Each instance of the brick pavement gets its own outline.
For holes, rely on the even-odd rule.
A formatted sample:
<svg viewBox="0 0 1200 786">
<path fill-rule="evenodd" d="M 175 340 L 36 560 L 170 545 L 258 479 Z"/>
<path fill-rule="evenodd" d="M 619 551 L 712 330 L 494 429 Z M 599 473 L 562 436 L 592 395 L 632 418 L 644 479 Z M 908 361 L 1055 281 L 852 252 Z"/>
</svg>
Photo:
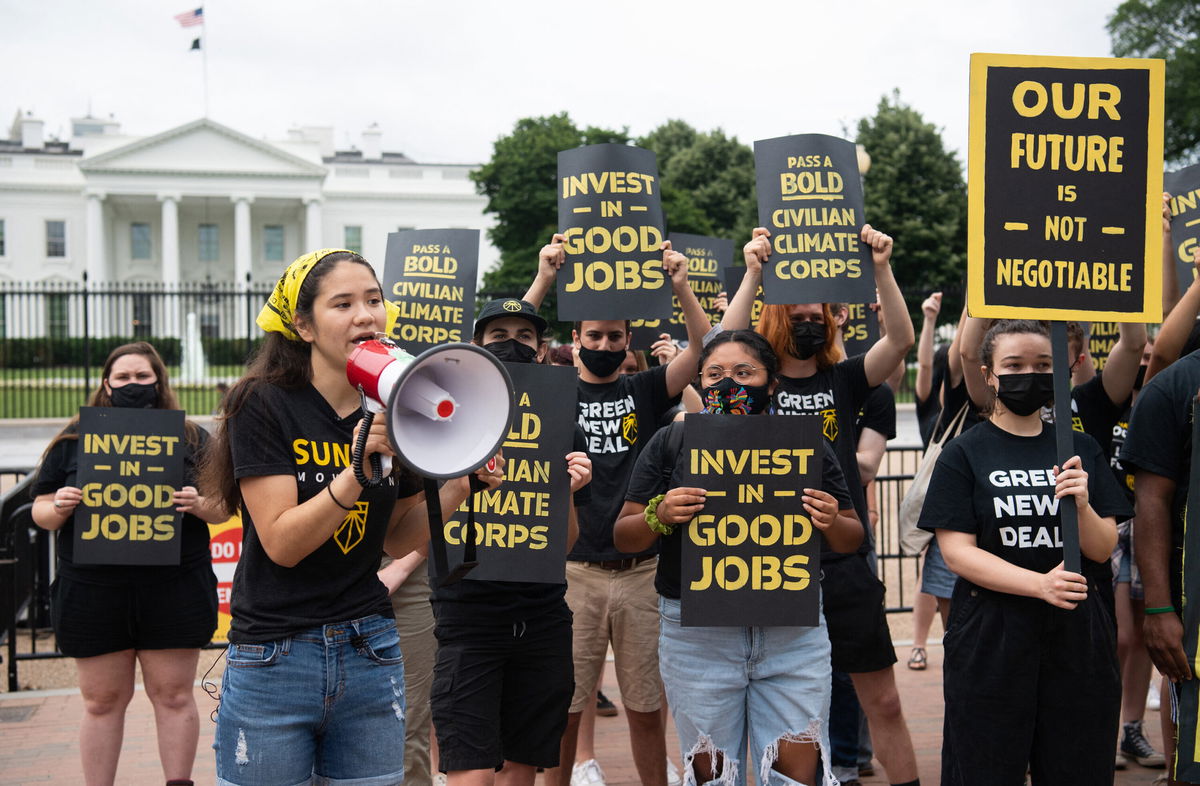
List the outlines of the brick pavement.
<svg viewBox="0 0 1200 786">
<path fill-rule="evenodd" d="M 82 782 L 76 734 L 83 704 L 76 690 L 61 690 L 0 694 L 0 784 L 77 784 Z M 896 671 L 898 684 L 915 745 L 923 784 L 937 786 L 941 733 L 940 646 L 929 647 L 929 670 L 915 673 L 903 667 L 903 657 Z M 129 708 L 124 745 L 117 780 L 118 784 L 161 784 L 152 712 L 144 693 L 139 688 Z M 638 782 L 629 752 L 627 729 L 623 711 L 615 718 L 597 718 L 596 752 L 611 786 Z M 210 746 L 213 727 L 207 717 L 216 704 L 197 686 L 196 695 L 201 714 L 201 738 L 193 777 L 197 783 L 213 783 L 214 763 Z M 1117 785 L 1149 784 L 1159 772 L 1134 766 L 1117 774 Z M 1157 747 L 1160 741 L 1157 712 L 1147 712 L 1147 732 Z M 619 694 L 610 666 L 605 678 L 604 691 L 619 704 Z M 678 745 L 672 730 L 667 746 L 678 762 Z M 888 783 L 880 774 L 863 780 L 864 786 Z M 908 648 L 900 648 L 906 658 Z M 15 719 L 28 713 L 27 719 Z"/>
</svg>

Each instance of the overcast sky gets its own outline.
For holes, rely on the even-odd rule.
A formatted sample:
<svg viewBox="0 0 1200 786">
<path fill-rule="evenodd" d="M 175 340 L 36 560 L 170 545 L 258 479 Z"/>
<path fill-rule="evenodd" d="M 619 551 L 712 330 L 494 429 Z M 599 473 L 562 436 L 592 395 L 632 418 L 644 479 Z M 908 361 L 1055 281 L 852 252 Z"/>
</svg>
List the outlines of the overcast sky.
<svg viewBox="0 0 1200 786">
<path fill-rule="evenodd" d="M 1111 48 L 1104 25 L 1117 0 L 1013 0 L 1009 2 L 861 0 L 855 3 L 807 0 L 544 2 L 498 2 L 346 0 L 322 3 L 299 0 L 214 0 L 204 3 L 206 26 L 182 29 L 172 16 L 190 9 L 188 0 L 0 0 L 7 78 L 0 92 L 0 118 L 6 127 L 16 109 L 35 111 L 51 134 L 68 133 L 70 116 L 114 114 L 129 134 L 153 134 L 204 115 L 200 55 L 187 47 L 202 30 L 207 48 L 210 117 L 256 137 L 283 138 L 291 125 L 333 125 L 338 149 L 358 144 L 360 131 L 375 121 L 384 131 L 384 147 L 424 162 L 479 162 L 489 158 L 492 143 L 522 117 L 567 111 L 579 125 L 627 126 L 636 136 L 671 118 L 680 118 L 701 129 L 721 128 L 745 142 L 801 131 L 840 134 L 873 111 L 881 95 L 899 87 L 902 98 L 938 127 L 963 161 L 967 138 L 968 58 L 973 51 L 1107 57 Z"/>
</svg>

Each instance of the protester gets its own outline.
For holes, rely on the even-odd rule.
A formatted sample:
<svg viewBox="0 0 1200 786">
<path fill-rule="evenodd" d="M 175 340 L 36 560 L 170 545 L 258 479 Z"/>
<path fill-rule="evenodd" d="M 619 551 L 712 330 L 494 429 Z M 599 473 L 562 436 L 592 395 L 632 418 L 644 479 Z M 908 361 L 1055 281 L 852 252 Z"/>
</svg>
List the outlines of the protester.
<svg viewBox="0 0 1200 786">
<path fill-rule="evenodd" d="M 1051 343 L 1044 322 L 1005 319 L 989 329 L 980 351 L 984 378 L 993 395 L 988 421 L 951 441 L 943 450 L 932 477 L 918 526 L 935 532 L 948 565 L 958 575 L 944 647 L 945 704 L 941 781 L 944 786 L 1022 783 L 1028 766 L 1033 784 L 1112 783 L 1112 741 L 1116 733 L 1120 692 L 1114 632 L 1109 613 L 1087 566 L 1106 562 L 1116 541 L 1116 519 L 1132 515 L 1097 443 L 1088 434 L 1075 433 L 1075 455 L 1056 467 L 1055 427 L 1041 420 L 1041 408 L 1050 404 L 1053 392 Z M 1068 495 L 1074 497 L 1085 569 L 1078 574 L 1063 569 L 1059 506 Z"/>
<path fill-rule="evenodd" d="M 565 600 L 566 584 L 476 580 L 468 574 L 463 580 L 434 587 L 432 596 L 438 645 L 432 697 L 433 720 L 440 753 L 439 769 L 446 773 L 449 786 L 490 783 L 499 780 L 508 786 L 532 786 L 538 769 L 559 766 L 559 749 L 574 688 L 571 639 L 571 613 Z M 508 299 L 487 302 L 475 323 L 473 341 L 506 363 L 534 363 L 546 322 L 529 303 Z M 583 435 L 576 428 L 575 449 L 564 457 L 573 499 L 568 508 L 567 550 L 578 536 L 576 507 L 587 504 L 591 462 L 583 448 Z"/>
<path fill-rule="evenodd" d="M 859 236 L 870 248 L 886 333 L 866 354 L 842 360 L 836 345 L 837 326 L 829 304 L 765 305 L 757 327 L 780 358 L 780 381 L 774 395 L 774 408 L 778 413 L 820 415 L 823 433 L 835 450 L 860 522 L 866 527 L 868 515 L 859 474 L 854 419 L 872 389 L 891 375 L 913 344 L 913 327 L 890 265 L 893 241 L 891 237 L 865 224 Z M 917 766 L 910 735 L 904 718 L 892 668 L 896 658 L 885 616 L 884 587 L 870 567 L 866 556 L 873 548 L 868 531 L 856 553 L 848 556 L 830 551 L 821 555 L 824 612 L 831 642 L 833 670 L 851 674 L 854 687 L 868 721 L 875 752 L 893 784 L 918 783 Z M 721 322 L 725 329 L 747 328 L 751 309 L 762 275 L 762 265 L 771 255 L 768 229 L 756 228 L 743 253 L 747 268 L 741 284 Z"/>
<path fill-rule="evenodd" d="M 638 459 L 615 531 L 615 542 L 622 551 L 636 553 L 660 542 L 661 550 L 655 581 L 661 616 L 659 639 L 663 677 L 678 732 L 689 784 L 717 781 L 728 784 L 745 783 L 745 770 L 758 763 L 757 783 L 817 784 L 818 761 L 823 762 L 823 777 L 830 782 L 827 724 L 830 685 L 829 640 L 823 617 L 817 627 L 680 627 L 680 560 L 684 528 L 704 507 L 705 489 L 682 486 L 682 424 L 677 422 L 656 434 Z M 718 414 L 757 414 L 767 411 L 777 381 L 778 359 L 765 339 L 751 330 L 720 332 L 705 348 L 699 362 L 706 412 Z M 833 450 L 823 443 L 822 489 L 803 488 L 802 504 L 828 548 L 851 553 L 864 538 Z"/>
<path fill-rule="evenodd" d="M 77 414 L 46 448 L 34 486 L 33 520 L 42 528 L 57 532 L 58 573 L 51 587 L 52 622 L 59 651 L 75 660 L 84 709 L 79 742 L 85 784 L 113 784 L 123 741 L 125 713 L 135 688 L 135 664 L 140 665 L 146 694 L 154 708 L 160 760 L 168 784 L 189 784 L 199 736 L 199 715 L 192 688 L 201 647 L 210 640 L 217 624 L 216 579 L 212 569 L 207 522 L 219 522 L 227 516 L 219 501 L 197 491 L 196 468 L 208 441 L 206 432 L 187 421 L 183 446 L 184 486 L 174 492 L 173 503 L 182 514 L 180 560 L 177 566 L 112 565 L 81 564 L 74 559 L 74 513 L 84 497 L 76 478 L 79 462 L 79 419 Z M 151 344 L 138 342 L 117 347 L 110 353 L 100 374 L 100 385 L 88 398 L 87 406 L 180 410 L 161 357 Z"/>
<path fill-rule="evenodd" d="M 579 364 L 579 424 L 587 437 L 593 472 L 590 504 L 579 509 L 579 539 L 568 556 L 568 603 L 574 615 L 573 636 L 576 687 L 560 756 L 559 786 L 571 786 L 566 764 L 573 761 L 580 714 L 591 698 L 611 645 L 635 763 L 644 786 L 664 786 L 671 766 L 666 756 L 665 720 L 661 711 L 663 691 L 657 656 L 658 609 L 655 604 L 653 582 L 657 557 L 655 545 L 634 553 L 624 553 L 613 545 L 613 530 L 635 460 L 657 429 L 660 420 L 695 376 L 700 344 L 710 323 L 688 283 L 687 257 L 671 249 L 669 241 L 663 243 L 663 267 L 685 316 L 690 343 L 669 362 L 629 376 L 619 373 L 630 341 L 629 323 L 622 320 L 587 320 L 576 324 L 573 337 Z M 537 276 L 523 299 L 537 308 L 554 282 L 565 257 L 562 235 L 557 235 L 540 252 Z"/>
<path fill-rule="evenodd" d="M 256 321 L 268 334 L 241 381 L 230 391 L 203 477 L 228 509 L 241 508 L 244 530 L 243 550 L 234 578 L 231 628 L 215 740 L 217 781 L 224 784 L 303 783 L 313 778 L 375 783 L 397 783 L 403 778 L 404 678 L 399 641 L 386 590 L 376 574 L 381 551 L 402 558 L 428 540 L 429 524 L 418 477 L 400 467 L 379 486 L 363 488 L 347 464 L 362 414 L 359 393 L 346 379 L 346 361 L 357 345 L 389 327 L 398 309 L 385 301 L 371 265 L 352 251 L 326 249 L 301 256 L 287 268 Z M 365 441 L 364 456 L 393 456 L 384 416 L 374 420 Z M 468 477 L 447 480 L 439 495 L 443 515 L 449 516 L 468 495 Z M 498 486 L 503 476 L 503 460 L 474 474 L 490 488 Z"/>
</svg>

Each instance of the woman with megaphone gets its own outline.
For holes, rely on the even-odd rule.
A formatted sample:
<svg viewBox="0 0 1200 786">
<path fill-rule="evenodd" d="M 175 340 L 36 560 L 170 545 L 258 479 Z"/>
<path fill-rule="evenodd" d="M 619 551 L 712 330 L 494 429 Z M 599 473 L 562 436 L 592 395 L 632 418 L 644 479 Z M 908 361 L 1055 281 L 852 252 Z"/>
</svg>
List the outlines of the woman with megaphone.
<svg viewBox="0 0 1200 786">
<path fill-rule="evenodd" d="M 377 485 L 364 487 L 350 466 L 351 445 L 357 441 L 362 415 L 359 392 L 346 379 L 347 358 L 359 344 L 390 328 L 399 310 L 385 300 L 372 266 L 355 252 L 325 249 L 299 257 L 285 271 L 256 321 L 268 334 L 242 379 L 229 391 L 203 477 L 229 508 L 243 511 L 244 540 L 231 600 L 232 617 L 215 741 L 217 780 L 223 784 L 300 783 L 312 780 L 388 785 L 403 780 L 404 711 L 403 668 L 398 636 L 385 588 L 376 575 L 380 551 L 402 557 L 424 543 L 430 534 L 419 476 L 404 469 Z M 442 514 L 448 516 L 469 496 L 469 477 L 448 480 L 439 492 Z M 363 453 L 392 457 L 385 418 L 376 418 L 369 428 Z M 503 458 L 474 474 L 490 489 L 503 480 Z"/>
</svg>

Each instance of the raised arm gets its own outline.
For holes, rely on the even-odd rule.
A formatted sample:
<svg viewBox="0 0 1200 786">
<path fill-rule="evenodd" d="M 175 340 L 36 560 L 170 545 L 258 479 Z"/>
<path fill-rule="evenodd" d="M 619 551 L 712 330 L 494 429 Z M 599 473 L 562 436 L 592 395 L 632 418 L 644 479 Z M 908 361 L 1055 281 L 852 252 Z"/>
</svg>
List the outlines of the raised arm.
<svg viewBox="0 0 1200 786">
<path fill-rule="evenodd" d="M 664 267 L 670 278 L 673 291 L 682 309 L 688 334 L 688 345 L 667 364 L 666 381 L 668 395 L 672 397 L 680 395 L 696 376 L 703 339 L 711 326 L 709 319 L 688 283 L 688 263 L 685 255 L 672 249 L 669 241 L 663 241 L 663 257 Z"/>
<path fill-rule="evenodd" d="M 1164 318 L 1170 314 L 1179 301 L 1181 295 L 1180 284 L 1175 263 L 1175 251 L 1172 240 L 1170 202 L 1171 196 L 1167 191 L 1162 193 L 1162 303 Z"/>
<path fill-rule="evenodd" d="M 990 393 L 981 372 L 982 363 L 981 347 L 985 332 L 986 323 L 983 319 L 967 317 L 964 309 L 965 322 L 960 324 L 960 329 L 956 337 L 963 378 L 966 382 L 968 394 L 975 407 L 982 410 L 990 399 Z"/>
<path fill-rule="evenodd" d="M 721 320 L 722 327 L 727 330 L 734 330 L 751 328 L 750 320 L 758 290 L 762 282 L 762 265 L 768 260 L 771 253 L 770 232 L 766 228 L 758 227 L 753 230 L 752 239 L 743 246 L 743 257 L 745 264 L 745 272 L 740 285 Z"/>
<path fill-rule="evenodd" d="M 1147 383 L 1157 374 L 1179 358 L 1200 313 L 1200 285 L 1189 287 L 1169 315 L 1163 322 L 1152 348 L 1151 357 L 1143 385 Z M 1193 264 L 1195 268 L 1200 269 L 1200 246 L 1194 251 Z"/>
<path fill-rule="evenodd" d="M 1114 405 L 1121 405 L 1128 401 L 1133 389 L 1147 338 L 1146 326 L 1141 323 L 1120 323 L 1118 339 L 1111 349 L 1102 374 L 1102 382 L 1106 393 Z"/>
<path fill-rule="evenodd" d="M 522 299 L 531 304 L 536 309 L 540 308 L 545 297 L 553 286 L 558 272 L 565 260 L 565 252 L 563 246 L 565 239 L 564 235 L 556 233 L 549 244 L 544 245 L 540 251 L 537 271 L 535 277 Z"/>
<path fill-rule="evenodd" d="M 927 401 L 932 393 L 932 384 L 934 353 L 934 340 L 937 318 L 940 312 L 942 292 L 934 292 L 922 303 L 923 323 L 917 346 L 917 370 L 915 382 L 915 393 L 918 400 Z"/>
<path fill-rule="evenodd" d="M 893 244 L 892 237 L 865 224 L 861 232 L 862 241 L 871 247 L 876 285 L 886 333 L 865 355 L 864 368 L 868 383 L 873 386 L 883 383 L 904 359 L 915 342 L 914 329 L 903 296 L 894 277 L 890 263 Z"/>
</svg>

